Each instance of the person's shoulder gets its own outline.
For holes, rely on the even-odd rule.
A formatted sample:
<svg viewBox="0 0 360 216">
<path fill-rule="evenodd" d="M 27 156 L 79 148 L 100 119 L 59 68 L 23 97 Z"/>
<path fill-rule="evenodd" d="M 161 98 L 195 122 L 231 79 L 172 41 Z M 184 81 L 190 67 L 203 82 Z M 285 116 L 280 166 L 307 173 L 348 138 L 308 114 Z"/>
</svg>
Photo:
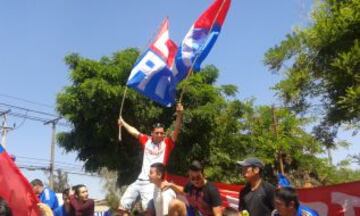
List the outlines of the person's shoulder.
<svg viewBox="0 0 360 216">
<path fill-rule="evenodd" d="M 163 192 L 164 195 L 168 197 L 176 197 L 176 194 L 174 190 L 170 188 L 169 188 L 164 191 Z"/>
<path fill-rule="evenodd" d="M 209 188 L 207 189 L 217 190 L 218 190 L 218 189 L 214 183 L 212 182 L 207 181 L 205 185 L 205 187 Z"/>
<path fill-rule="evenodd" d="M 55 216 L 62 215 L 61 212 L 62 214 L 63 206 L 61 206 L 57 207 L 54 211 L 54 214 Z"/>
<path fill-rule="evenodd" d="M 89 199 L 88 198 L 87 203 L 92 204 L 94 203 L 94 199 Z"/>
<path fill-rule="evenodd" d="M 280 216 L 280 215 L 276 209 L 274 209 L 271 214 L 271 216 Z"/>
<path fill-rule="evenodd" d="M 48 191 L 46 192 L 52 195 L 56 195 L 56 193 L 50 188 L 46 187 L 45 186 L 44 191 Z"/>
<path fill-rule="evenodd" d="M 265 190 L 271 190 L 275 191 L 276 189 L 276 187 L 272 184 L 266 181 L 263 181 L 261 185 Z"/>
<path fill-rule="evenodd" d="M 240 189 L 240 195 L 242 193 L 246 193 L 250 191 L 251 189 L 251 187 L 249 183 L 247 183 L 244 185 L 245 186 Z"/>
<path fill-rule="evenodd" d="M 302 205 L 299 206 L 299 211 L 301 216 L 318 216 L 318 213 L 314 210 L 306 206 Z"/>
</svg>

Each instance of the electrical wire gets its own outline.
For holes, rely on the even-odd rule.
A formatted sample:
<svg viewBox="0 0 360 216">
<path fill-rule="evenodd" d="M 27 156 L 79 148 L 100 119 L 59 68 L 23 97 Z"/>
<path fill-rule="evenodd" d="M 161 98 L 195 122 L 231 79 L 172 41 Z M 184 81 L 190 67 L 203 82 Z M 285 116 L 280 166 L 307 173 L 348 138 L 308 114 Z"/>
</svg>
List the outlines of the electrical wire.
<svg viewBox="0 0 360 216">
<path fill-rule="evenodd" d="M 1 93 L 0 92 L 0 97 L 8 98 L 24 102 L 31 104 L 45 107 L 50 108 L 54 108 L 54 106 L 49 105 L 33 101 L 26 99 L 25 99 L 18 97 L 13 96 Z"/>
</svg>

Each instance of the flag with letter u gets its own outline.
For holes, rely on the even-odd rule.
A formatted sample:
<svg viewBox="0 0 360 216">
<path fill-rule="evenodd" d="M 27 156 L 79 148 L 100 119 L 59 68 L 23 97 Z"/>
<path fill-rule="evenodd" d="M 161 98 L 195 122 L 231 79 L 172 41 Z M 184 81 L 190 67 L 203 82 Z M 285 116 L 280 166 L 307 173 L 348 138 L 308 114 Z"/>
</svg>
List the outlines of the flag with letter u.
<svg viewBox="0 0 360 216">
<path fill-rule="evenodd" d="M 231 0 L 215 0 L 213 4 L 197 19 L 188 32 L 182 42 L 179 48 L 175 59 L 176 65 L 175 78 L 179 81 L 185 78 L 191 69 L 195 71 L 199 71 L 201 63 L 206 57 L 210 51 L 217 39 L 220 32 L 230 6 Z"/>
<path fill-rule="evenodd" d="M 14 216 L 41 216 L 37 206 L 38 200 L 34 193 L 30 184 L 22 174 L 18 168 L 2 146 L 0 144 L 0 196 L 5 199 L 11 209 Z"/>
<path fill-rule="evenodd" d="M 137 91 L 141 94 L 146 96 L 152 100 L 168 107 L 175 103 L 176 91 L 176 84 L 173 73 L 171 69 L 177 49 L 176 45 L 169 37 L 169 23 L 167 19 L 165 19 L 157 36 L 149 48 L 139 59 L 136 63 L 131 72 L 127 82 L 127 85 Z"/>
</svg>

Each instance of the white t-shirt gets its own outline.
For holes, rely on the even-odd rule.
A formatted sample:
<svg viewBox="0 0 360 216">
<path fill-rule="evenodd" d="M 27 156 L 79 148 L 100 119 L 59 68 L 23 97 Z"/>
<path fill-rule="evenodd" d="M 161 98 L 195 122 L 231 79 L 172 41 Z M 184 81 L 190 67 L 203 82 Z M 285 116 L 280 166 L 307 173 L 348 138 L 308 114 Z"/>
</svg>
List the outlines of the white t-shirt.
<svg viewBox="0 0 360 216">
<path fill-rule="evenodd" d="M 169 205 L 172 200 L 176 198 L 176 193 L 171 189 L 166 189 L 165 191 L 161 191 L 161 190 L 159 187 L 155 186 L 154 194 L 154 198 L 153 199 L 155 208 L 156 216 L 161 216 L 168 215 Z"/>
<path fill-rule="evenodd" d="M 171 139 L 167 137 L 161 142 L 157 144 L 153 144 L 151 137 L 144 134 L 140 134 L 138 139 L 144 150 L 142 167 L 141 172 L 138 177 L 138 179 L 145 180 L 149 180 L 148 176 L 150 171 L 150 166 L 154 163 L 160 162 L 166 165 L 171 152 L 174 147 L 174 143 Z"/>
</svg>

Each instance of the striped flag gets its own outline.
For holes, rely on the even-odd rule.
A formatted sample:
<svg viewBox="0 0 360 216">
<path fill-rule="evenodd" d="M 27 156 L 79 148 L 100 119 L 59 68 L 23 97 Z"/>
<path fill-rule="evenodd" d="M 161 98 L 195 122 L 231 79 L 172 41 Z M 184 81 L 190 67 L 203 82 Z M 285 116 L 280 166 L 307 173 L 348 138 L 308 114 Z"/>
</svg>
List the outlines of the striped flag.
<svg viewBox="0 0 360 216">
<path fill-rule="evenodd" d="M 136 63 L 132 70 L 128 79 L 127 85 L 143 95 L 164 106 L 171 106 L 175 103 L 176 89 L 176 83 L 171 69 L 177 49 L 176 45 L 169 37 L 169 23 L 167 19 L 165 19 L 157 36 L 149 48 Z"/>
<path fill-rule="evenodd" d="M 190 70 L 199 71 L 201 64 L 208 54 L 215 43 L 218 37 L 225 19 L 230 6 L 231 0 L 215 0 L 213 4 L 197 19 L 188 32 L 182 42 L 180 46 L 176 55 L 175 61 L 176 67 L 175 76 L 178 81 L 184 79 Z"/>
</svg>

